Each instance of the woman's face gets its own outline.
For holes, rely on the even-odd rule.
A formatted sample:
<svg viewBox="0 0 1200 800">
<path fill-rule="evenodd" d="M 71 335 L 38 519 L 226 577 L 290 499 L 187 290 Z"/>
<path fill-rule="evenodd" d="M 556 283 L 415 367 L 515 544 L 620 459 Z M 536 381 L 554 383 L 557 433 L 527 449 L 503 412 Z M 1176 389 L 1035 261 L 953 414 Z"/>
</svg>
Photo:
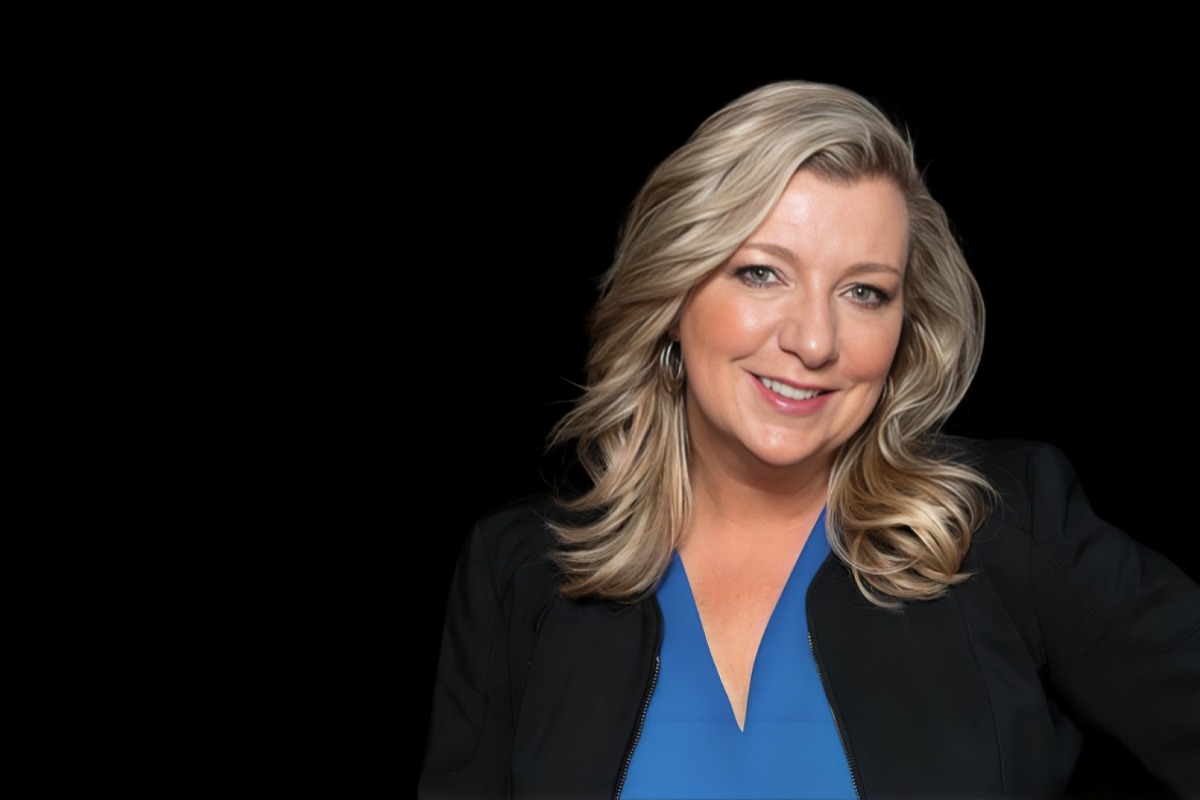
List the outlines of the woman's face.
<svg viewBox="0 0 1200 800">
<path fill-rule="evenodd" d="M 695 289 L 684 306 L 677 329 L 687 376 L 687 414 L 693 458 L 701 468 L 711 458 L 727 468 L 737 465 L 788 467 L 804 465 L 828 468 L 838 449 L 862 426 L 877 403 L 898 346 L 904 315 L 903 281 L 908 249 L 908 219 L 905 201 L 898 187 L 888 179 L 864 179 L 851 183 L 830 182 L 803 168 L 793 176 L 777 206 L 728 262 Z"/>
</svg>

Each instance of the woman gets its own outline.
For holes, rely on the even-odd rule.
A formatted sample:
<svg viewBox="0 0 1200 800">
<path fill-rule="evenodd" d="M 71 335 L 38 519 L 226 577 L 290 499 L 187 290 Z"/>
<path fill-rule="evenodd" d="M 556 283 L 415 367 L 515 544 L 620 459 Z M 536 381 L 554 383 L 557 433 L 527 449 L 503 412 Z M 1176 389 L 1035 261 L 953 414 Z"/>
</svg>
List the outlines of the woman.
<svg viewBox="0 0 1200 800">
<path fill-rule="evenodd" d="M 1063 793 L 1079 752 L 1079 724 L 1100 725 L 1121 739 L 1157 777 L 1182 792 L 1199 793 L 1200 590 L 1172 565 L 1093 517 L 1065 459 L 1053 448 L 1023 443 L 976 443 L 938 437 L 938 429 L 965 393 L 980 357 L 983 310 L 980 295 L 940 208 L 924 187 L 908 144 L 870 103 L 838 87 L 787 82 L 763 87 L 716 113 L 653 173 L 635 201 L 593 316 L 587 391 L 555 431 L 555 442 L 574 441 L 591 483 L 570 500 L 517 502 L 480 521 L 467 541 L 448 607 L 421 795 L 432 797 L 931 797 L 1051 796 Z"/>
</svg>

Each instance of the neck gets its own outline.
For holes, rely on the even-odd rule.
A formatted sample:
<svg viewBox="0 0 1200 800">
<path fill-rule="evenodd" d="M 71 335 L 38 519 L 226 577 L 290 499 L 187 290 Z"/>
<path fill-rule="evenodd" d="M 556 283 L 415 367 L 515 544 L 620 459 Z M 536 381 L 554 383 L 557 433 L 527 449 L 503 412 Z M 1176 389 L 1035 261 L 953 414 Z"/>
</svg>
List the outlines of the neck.
<svg viewBox="0 0 1200 800">
<path fill-rule="evenodd" d="M 833 459 L 783 468 L 762 464 L 753 465 L 749 468 L 718 459 L 693 458 L 690 473 L 693 502 L 687 534 L 708 535 L 724 533 L 737 537 L 740 541 L 764 543 L 774 538 L 789 539 L 799 533 L 805 537 L 826 502 Z"/>
</svg>

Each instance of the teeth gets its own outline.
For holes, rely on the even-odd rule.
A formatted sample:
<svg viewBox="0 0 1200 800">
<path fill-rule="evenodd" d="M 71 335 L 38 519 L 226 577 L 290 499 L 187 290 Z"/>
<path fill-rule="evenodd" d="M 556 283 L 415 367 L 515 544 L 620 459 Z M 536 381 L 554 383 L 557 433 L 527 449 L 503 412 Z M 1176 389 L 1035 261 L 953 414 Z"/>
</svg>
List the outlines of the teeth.
<svg viewBox="0 0 1200 800">
<path fill-rule="evenodd" d="M 800 390 L 773 380 L 761 377 L 758 377 L 761 383 L 773 392 L 780 394 L 788 398 L 797 400 L 810 399 L 821 393 L 817 390 Z"/>
</svg>

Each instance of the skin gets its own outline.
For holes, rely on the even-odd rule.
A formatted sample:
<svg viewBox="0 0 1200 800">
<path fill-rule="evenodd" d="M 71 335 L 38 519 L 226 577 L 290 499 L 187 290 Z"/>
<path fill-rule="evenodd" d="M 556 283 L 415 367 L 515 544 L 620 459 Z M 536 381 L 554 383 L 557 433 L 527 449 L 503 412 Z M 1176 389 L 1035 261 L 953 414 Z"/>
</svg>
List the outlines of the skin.
<svg viewBox="0 0 1200 800">
<path fill-rule="evenodd" d="M 908 215 L 902 192 L 888 179 L 865 179 L 849 183 L 827 181 L 806 169 L 795 175 L 770 215 L 731 259 L 696 288 L 685 305 L 676 330 L 687 373 L 686 392 L 694 507 L 679 549 L 712 655 L 739 727 L 744 729 L 753 665 L 762 634 L 811 529 L 824 506 L 831 467 L 839 448 L 863 425 L 877 403 L 898 346 L 904 317 L 903 279 L 908 249 Z M 766 387 L 760 377 L 776 382 Z"/>
</svg>

